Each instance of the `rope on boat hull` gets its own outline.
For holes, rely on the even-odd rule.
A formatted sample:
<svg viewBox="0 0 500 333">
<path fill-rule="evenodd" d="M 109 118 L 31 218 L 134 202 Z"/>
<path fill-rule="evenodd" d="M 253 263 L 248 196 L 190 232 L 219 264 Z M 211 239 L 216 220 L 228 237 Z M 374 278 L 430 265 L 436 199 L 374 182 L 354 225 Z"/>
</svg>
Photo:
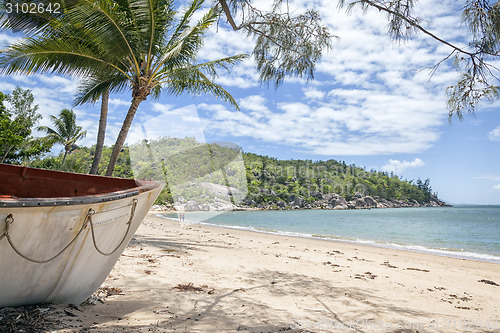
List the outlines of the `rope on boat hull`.
<svg viewBox="0 0 500 333">
<path fill-rule="evenodd" d="M 5 219 L 5 224 L 3 232 L 0 236 L 0 242 L 5 237 L 13 250 L 16 253 L 21 257 L 31 262 L 41 264 L 51 262 L 67 250 L 78 238 L 81 233 L 86 229 L 88 224 L 90 224 L 93 244 L 97 252 L 104 256 L 110 256 L 118 250 L 125 240 L 129 232 L 135 212 L 138 200 L 134 198 L 132 205 L 129 219 L 127 223 L 127 229 L 119 244 L 109 253 L 103 252 L 98 246 L 95 238 L 94 225 L 92 217 L 96 212 L 91 208 L 90 208 L 79 231 L 67 245 L 55 255 L 47 259 L 43 259 L 43 260 L 31 258 L 24 254 L 14 245 L 9 232 L 9 226 L 14 222 L 14 218 L 12 214 L 9 214 Z"/>
</svg>

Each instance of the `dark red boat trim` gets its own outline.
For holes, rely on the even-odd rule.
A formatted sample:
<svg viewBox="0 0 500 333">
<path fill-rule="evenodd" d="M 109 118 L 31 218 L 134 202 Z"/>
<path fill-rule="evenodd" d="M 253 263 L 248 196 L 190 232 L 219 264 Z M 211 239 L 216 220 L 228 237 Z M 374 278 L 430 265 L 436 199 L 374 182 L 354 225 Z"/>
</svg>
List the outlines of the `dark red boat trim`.
<svg viewBox="0 0 500 333">
<path fill-rule="evenodd" d="M 0 164 L 0 207 L 21 207 L 70 205 L 94 203 L 116 200 L 136 195 L 160 186 L 158 182 L 148 181 L 139 181 L 131 179 L 115 178 L 38 169 L 12 165 Z"/>
</svg>

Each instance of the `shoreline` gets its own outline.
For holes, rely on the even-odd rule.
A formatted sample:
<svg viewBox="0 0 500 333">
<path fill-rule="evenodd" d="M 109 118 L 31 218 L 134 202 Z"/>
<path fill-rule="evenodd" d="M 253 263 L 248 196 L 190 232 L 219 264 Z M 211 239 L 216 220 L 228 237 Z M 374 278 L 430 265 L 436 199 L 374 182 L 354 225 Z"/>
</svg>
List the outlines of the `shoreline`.
<svg viewBox="0 0 500 333">
<path fill-rule="evenodd" d="M 331 236 L 303 233 L 283 231 L 262 229 L 251 226 L 247 227 L 219 224 L 204 222 L 195 222 L 187 221 L 183 223 L 187 225 L 191 224 L 196 225 L 212 226 L 218 228 L 224 228 L 266 234 L 281 236 L 323 240 L 327 241 L 345 243 L 357 245 L 357 244 L 371 247 L 398 250 L 416 253 L 426 254 L 459 259 L 471 260 L 481 262 L 487 262 L 500 264 L 500 256 L 495 254 L 455 250 L 457 249 L 434 248 L 416 244 L 402 244 L 387 242 L 384 243 L 373 240 L 350 239 Z M 162 214 L 177 213 L 175 210 L 169 210 L 165 211 L 153 211 L 158 217 L 176 222 L 179 222 L 178 219 L 162 216 Z M 260 209 L 258 211 L 269 211 L 271 210 Z M 252 209 L 242 211 L 256 211 Z M 406 207 L 409 208 L 419 208 L 417 207 Z"/>
<path fill-rule="evenodd" d="M 462 332 L 473 323 L 480 328 L 479 332 L 495 332 L 500 330 L 500 264 L 445 257 L 357 244 L 252 232 L 207 225 L 182 223 L 155 216 L 159 212 L 150 211 L 101 288 L 101 294 L 106 294 L 91 305 L 66 306 L 62 305 L 53 306 L 50 315 L 58 324 L 50 332 L 209 332 L 312 332 L 400 332 Z"/>
<path fill-rule="evenodd" d="M 196 202 L 196 210 L 192 207 L 178 206 L 182 208 L 178 210 L 170 204 L 164 205 L 154 205 L 152 210 L 157 211 L 176 212 L 180 211 L 191 212 L 207 212 L 230 211 L 284 211 L 307 210 L 360 210 L 383 209 L 423 208 L 455 207 L 453 206 L 455 205 L 440 201 L 442 203 L 434 205 L 430 202 L 421 203 L 417 202 L 389 201 L 385 200 L 393 205 L 375 205 L 357 204 L 349 201 L 350 205 L 344 205 L 330 206 L 316 202 L 311 205 L 305 206 L 292 206 L 288 205 L 282 206 L 273 205 L 261 206 L 242 206 L 234 205 L 228 202 L 225 205 L 217 207 L 211 207 L 208 203 L 203 210 Z M 363 201 L 368 197 L 364 197 Z"/>
<path fill-rule="evenodd" d="M 453 260 L 466 261 L 497 265 L 500 270 L 500 262 L 496 262 L 470 259 L 448 256 L 431 253 L 426 253 L 404 249 L 379 246 L 356 241 L 315 236 L 306 236 L 292 233 L 288 234 L 279 232 L 268 231 L 255 229 L 254 230 L 243 227 L 213 224 L 202 222 L 193 222 L 183 223 L 170 218 L 159 217 L 159 218 L 182 224 L 184 228 L 197 227 L 210 229 L 215 232 L 220 232 L 228 230 L 233 230 L 238 233 L 247 234 L 250 238 L 253 234 L 274 236 L 285 239 L 310 240 L 313 242 L 323 242 L 328 245 L 345 246 L 356 248 L 362 248 L 368 252 L 379 250 L 391 252 L 395 251 L 403 255 L 409 253 L 416 256 L 421 255 L 434 257 L 439 258 L 445 258 Z"/>
</svg>

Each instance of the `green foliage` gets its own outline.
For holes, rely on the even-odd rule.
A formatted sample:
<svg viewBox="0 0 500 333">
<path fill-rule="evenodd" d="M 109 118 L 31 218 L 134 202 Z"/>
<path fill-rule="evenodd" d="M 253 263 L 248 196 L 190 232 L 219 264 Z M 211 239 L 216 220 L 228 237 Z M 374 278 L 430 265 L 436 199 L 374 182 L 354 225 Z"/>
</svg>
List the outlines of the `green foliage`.
<svg viewBox="0 0 500 333">
<path fill-rule="evenodd" d="M 219 199 L 236 203 L 243 199 L 242 189 L 246 191 L 246 180 L 243 162 L 240 157 L 240 148 L 215 144 L 201 144 L 193 138 L 187 138 L 181 139 L 164 137 L 156 140 L 144 140 L 129 147 L 132 166 L 136 177 L 142 179 L 151 179 L 168 183 L 162 196 L 167 200 L 183 203 L 192 200 L 201 203 L 213 202 Z M 228 195 L 228 189 L 233 192 Z"/>
<path fill-rule="evenodd" d="M 257 69 L 260 74 L 259 78 L 261 82 L 267 82 L 274 81 L 275 85 L 279 86 L 286 76 L 306 77 L 308 79 L 314 78 L 314 71 L 316 63 L 321 57 L 322 51 L 332 49 L 331 41 L 334 37 L 326 26 L 321 23 L 320 14 L 315 10 L 309 9 L 301 13 L 292 13 L 288 11 L 288 2 L 281 0 L 275 0 L 270 9 L 265 11 L 257 8 L 248 0 L 233 1 L 219 0 L 218 3 L 225 15 L 228 22 L 234 30 L 244 30 L 249 38 L 254 38 L 255 46 L 252 52 L 255 60 Z M 236 16 L 242 20 L 238 26 L 235 21 Z"/>
<path fill-rule="evenodd" d="M 45 139 L 50 142 L 64 145 L 64 155 L 61 166 L 64 166 L 67 155 L 71 150 L 75 148 L 76 142 L 80 139 L 86 136 L 86 131 L 76 124 L 76 114 L 72 111 L 74 110 L 64 109 L 60 111 L 59 117 L 51 116 L 51 120 L 54 126 L 54 128 L 46 126 L 40 126 L 36 129 L 46 133 Z"/>
<path fill-rule="evenodd" d="M 42 116 L 37 113 L 38 105 L 34 105 L 34 99 L 30 90 L 24 90 L 17 86 L 10 95 L 5 95 L 0 92 L 0 163 L 20 163 L 25 162 L 34 157 L 50 151 L 51 143 L 40 139 L 36 139 L 31 136 L 33 126 L 34 126 Z M 3 104 L 4 100 L 10 104 L 8 110 Z"/>
<path fill-rule="evenodd" d="M 220 70 L 226 70 L 248 56 L 239 55 L 198 63 L 198 53 L 202 46 L 204 37 L 209 27 L 217 21 L 220 12 L 215 8 L 210 8 L 195 24 L 191 23 L 192 19 L 202 8 L 204 0 L 193 0 L 179 12 L 175 12 L 172 0 L 133 1 L 129 0 L 117 1 L 106 0 L 100 1 L 70 0 L 61 3 L 63 15 L 40 21 L 40 13 L 29 13 L 23 18 L 16 17 L 3 25 L 12 28 L 23 26 L 27 20 L 36 24 L 46 24 L 47 28 L 43 32 L 13 43 L 0 54 L 0 72 L 7 74 L 15 73 L 30 74 L 37 72 L 77 75 L 82 78 L 76 103 L 95 102 L 106 92 L 131 91 L 132 101 L 114 146 L 106 174 L 111 176 L 139 105 L 150 95 L 158 98 L 163 90 L 172 95 L 187 93 L 195 95 L 208 93 L 238 107 L 233 97 L 214 80 Z"/>
<path fill-rule="evenodd" d="M 314 162 L 310 160 L 278 160 L 274 158 L 248 153 L 244 153 L 244 159 L 247 172 L 248 188 L 249 192 L 247 202 L 252 205 L 275 203 L 280 200 L 286 203 L 303 201 L 307 204 L 333 193 L 343 196 L 347 201 L 352 200 L 356 192 L 362 194 L 389 200 L 415 200 L 422 203 L 429 202 L 432 196 L 429 178 L 424 183 L 419 179 L 415 185 L 412 181 L 403 180 L 392 174 L 373 170 L 369 172 L 359 167 L 332 160 Z"/>
<path fill-rule="evenodd" d="M 118 160 L 116 171 L 117 177 L 154 180 L 168 183 L 156 202 L 161 204 L 177 202 L 184 203 L 192 199 L 200 204 L 217 201 L 220 196 L 212 190 L 215 188 L 232 188 L 236 205 L 242 203 L 249 206 L 263 205 L 268 207 L 297 205 L 303 207 L 336 193 L 349 201 L 353 199 L 356 193 L 388 200 L 417 201 L 421 203 L 429 202 L 433 197 L 429 179 L 413 181 L 403 180 L 391 173 L 368 170 L 334 160 L 322 161 L 300 160 L 279 160 L 275 158 L 248 153 L 242 153 L 239 148 L 220 144 L 203 144 L 189 137 L 183 139 L 164 137 L 156 140 L 144 140 L 123 149 Z M 67 161 L 62 170 L 82 173 L 86 173 L 92 161 L 94 148 L 82 147 L 68 154 Z M 42 168 L 58 169 L 62 166 L 63 153 L 32 162 L 30 166 Z M 104 147 L 102 164 L 106 164 L 112 151 L 112 147 Z M 98 174 L 104 174 L 105 168 L 101 167 Z"/>
<path fill-rule="evenodd" d="M 95 147 L 78 147 L 69 152 L 63 166 L 64 151 L 55 156 L 48 156 L 36 159 L 30 162 L 30 167 L 79 173 L 84 174 L 88 172 L 91 164 Z M 119 156 L 119 165 L 115 176 L 121 178 L 134 178 L 131 166 L 128 148 L 124 148 L 122 153 Z M 111 154 L 112 147 L 104 147 L 103 154 L 102 163 L 98 173 L 100 175 L 104 175 L 105 171 L 105 166 Z"/>
</svg>

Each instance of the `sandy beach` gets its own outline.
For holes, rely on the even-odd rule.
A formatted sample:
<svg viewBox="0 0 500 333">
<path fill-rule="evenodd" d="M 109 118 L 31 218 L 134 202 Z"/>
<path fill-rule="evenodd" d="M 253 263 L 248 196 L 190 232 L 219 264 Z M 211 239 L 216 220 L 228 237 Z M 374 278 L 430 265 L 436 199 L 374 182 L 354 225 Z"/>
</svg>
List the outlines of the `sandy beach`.
<svg viewBox="0 0 500 333">
<path fill-rule="evenodd" d="M 480 262 L 322 240 L 291 237 L 178 222 L 157 217 L 157 212 L 150 212 L 100 290 L 102 299 L 96 299 L 94 305 L 81 305 L 76 307 L 58 306 L 56 312 L 61 327 L 55 332 L 278 332 L 282 331 L 297 332 L 500 332 L 500 285 L 500 264 Z"/>
</svg>

